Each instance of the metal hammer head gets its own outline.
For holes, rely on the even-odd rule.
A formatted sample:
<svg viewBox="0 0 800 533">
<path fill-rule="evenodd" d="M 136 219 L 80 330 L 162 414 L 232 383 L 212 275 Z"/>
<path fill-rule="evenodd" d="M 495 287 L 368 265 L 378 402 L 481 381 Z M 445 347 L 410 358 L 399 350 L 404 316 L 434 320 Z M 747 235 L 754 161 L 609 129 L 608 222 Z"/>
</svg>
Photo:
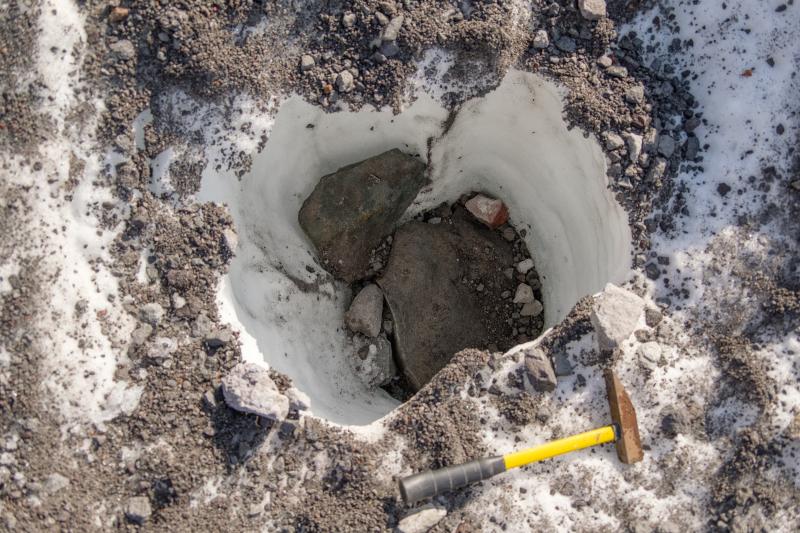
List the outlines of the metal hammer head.
<svg viewBox="0 0 800 533">
<path fill-rule="evenodd" d="M 622 463 L 630 464 L 641 461 L 643 457 L 643 450 L 641 444 L 637 420 L 634 408 L 627 393 L 624 389 L 619 379 L 611 369 L 607 368 L 604 372 L 608 400 L 612 419 L 616 425 L 619 433 L 616 442 L 617 455 Z"/>
</svg>

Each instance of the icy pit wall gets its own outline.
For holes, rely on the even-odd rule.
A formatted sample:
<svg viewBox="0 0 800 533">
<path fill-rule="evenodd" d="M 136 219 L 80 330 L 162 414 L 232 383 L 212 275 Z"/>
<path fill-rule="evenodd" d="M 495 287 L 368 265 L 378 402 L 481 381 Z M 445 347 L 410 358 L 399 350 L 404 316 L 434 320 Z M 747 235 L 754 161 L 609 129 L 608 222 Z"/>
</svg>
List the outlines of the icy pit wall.
<svg viewBox="0 0 800 533">
<path fill-rule="evenodd" d="M 242 331 L 243 353 L 246 360 L 263 362 L 293 378 L 296 386 L 311 398 L 311 412 L 338 424 L 365 425 L 390 412 L 399 403 L 380 389 L 368 389 L 354 374 L 350 366 L 354 351 L 343 325 L 343 315 L 352 297 L 348 285 L 332 280 L 317 263 L 312 246 L 298 224 L 298 210 L 321 176 L 394 147 L 428 161 L 432 185 L 425 187 L 407 213 L 409 217 L 475 189 L 503 199 L 509 207 L 512 224 L 527 231 L 526 239 L 542 279 L 546 328 L 560 321 L 580 297 L 600 291 L 607 281 L 620 282 L 627 276 L 630 262 L 630 235 L 626 214 L 607 189 L 605 156 L 596 141 L 576 129 L 566 130 L 558 87 L 536 76 L 512 70 L 495 91 L 465 103 L 445 133 L 448 111 L 425 93 L 400 114 L 372 111 L 327 113 L 295 96 L 281 103 L 265 150 L 255 155 L 251 171 L 241 178 L 206 168 L 199 200 L 225 203 L 230 207 L 238 234 L 236 256 L 219 292 L 222 317 Z"/>
</svg>

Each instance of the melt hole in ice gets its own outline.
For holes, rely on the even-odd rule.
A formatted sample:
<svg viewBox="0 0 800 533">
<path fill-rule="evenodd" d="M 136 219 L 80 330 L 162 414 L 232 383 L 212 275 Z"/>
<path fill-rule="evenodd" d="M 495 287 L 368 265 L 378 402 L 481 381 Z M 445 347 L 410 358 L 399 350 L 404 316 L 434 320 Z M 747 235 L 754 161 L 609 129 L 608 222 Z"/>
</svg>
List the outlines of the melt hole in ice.
<svg viewBox="0 0 800 533">
<path fill-rule="evenodd" d="M 323 175 L 393 148 L 420 155 L 430 165 L 432 186 L 423 189 L 406 214 L 406 218 L 446 202 L 454 202 L 464 191 L 479 190 L 503 199 L 508 205 L 514 227 L 527 230 L 526 243 L 534 255 L 542 283 L 545 329 L 558 323 L 581 297 L 600 291 L 606 283 L 625 280 L 630 264 L 630 234 L 626 214 L 607 188 L 605 156 L 594 138 L 588 138 L 577 128 L 568 131 L 558 87 L 536 75 L 511 70 L 496 90 L 465 103 L 445 133 L 448 111 L 425 93 L 398 116 L 388 110 L 327 113 L 295 96 L 284 101 L 279 108 L 269 140 L 261 153 L 254 154 L 252 169 L 239 180 L 233 173 L 217 172 L 209 165 L 204 172 L 198 199 L 228 204 L 238 232 L 238 247 L 229 272 L 220 286 L 219 300 L 222 316 L 242 332 L 243 358 L 267 364 L 292 378 L 296 386 L 310 397 L 312 414 L 338 424 L 366 425 L 384 416 L 400 403 L 380 388 L 368 389 L 354 374 L 348 360 L 354 353 L 342 320 L 352 298 L 348 284 L 334 280 L 315 263 L 313 247 L 298 224 L 298 210 Z"/>
</svg>

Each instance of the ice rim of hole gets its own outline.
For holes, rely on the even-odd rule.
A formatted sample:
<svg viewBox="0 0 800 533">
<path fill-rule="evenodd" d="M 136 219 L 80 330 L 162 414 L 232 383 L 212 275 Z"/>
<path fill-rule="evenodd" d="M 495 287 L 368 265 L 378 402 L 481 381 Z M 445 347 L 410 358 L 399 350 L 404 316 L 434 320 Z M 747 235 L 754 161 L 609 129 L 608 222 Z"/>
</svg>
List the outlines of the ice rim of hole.
<svg viewBox="0 0 800 533">
<path fill-rule="evenodd" d="M 217 294 L 221 317 L 241 332 L 243 359 L 272 367 L 292 378 L 295 386 L 311 398 L 310 414 L 340 425 L 363 426 L 381 419 L 401 403 L 381 389 L 367 388 L 350 367 L 355 350 L 343 325 L 343 316 L 352 297 L 348 284 L 334 280 L 317 263 L 313 247 L 298 224 L 298 210 L 321 176 L 394 147 L 419 157 L 431 167 L 431 185 L 423 189 L 404 217 L 408 219 L 443 202 L 453 202 L 463 193 L 476 190 L 501 198 L 508 205 L 512 224 L 527 231 L 525 239 L 542 280 L 546 331 L 563 319 L 579 298 L 601 291 L 607 282 L 621 283 L 630 274 L 631 236 L 626 213 L 607 188 L 606 158 L 595 138 L 565 124 L 560 87 L 538 75 L 511 70 L 495 90 L 464 103 L 446 133 L 447 110 L 423 89 L 414 103 L 395 116 L 390 110 L 327 113 L 294 95 L 280 104 L 266 148 L 255 154 L 251 170 L 239 179 L 231 172 L 221 172 L 206 166 L 197 200 L 228 204 L 239 237 L 235 256 Z"/>
</svg>

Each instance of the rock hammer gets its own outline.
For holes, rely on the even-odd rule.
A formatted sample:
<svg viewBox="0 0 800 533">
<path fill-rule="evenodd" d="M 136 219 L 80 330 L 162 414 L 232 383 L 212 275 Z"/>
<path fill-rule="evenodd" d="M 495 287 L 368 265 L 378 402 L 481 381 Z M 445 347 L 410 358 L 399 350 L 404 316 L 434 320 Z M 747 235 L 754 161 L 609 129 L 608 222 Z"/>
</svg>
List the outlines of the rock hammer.
<svg viewBox="0 0 800 533">
<path fill-rule="evenodd" d="M 635 410 L 629 397 L 615 373 L 610 369 L 605 369 L 604 376 L 612 423 L 603 427 L 508 454 L 478 459 L 462 464 L 424 472 L 412 475 L 399 480 L 400 493 L 404 501 L 409 504 L 484 480 L 508 470 L 585 448 L 615 441 L 618 459 L 625 464 L 631 464 L 642 460 L 643 455 Z"/>
</svg>

